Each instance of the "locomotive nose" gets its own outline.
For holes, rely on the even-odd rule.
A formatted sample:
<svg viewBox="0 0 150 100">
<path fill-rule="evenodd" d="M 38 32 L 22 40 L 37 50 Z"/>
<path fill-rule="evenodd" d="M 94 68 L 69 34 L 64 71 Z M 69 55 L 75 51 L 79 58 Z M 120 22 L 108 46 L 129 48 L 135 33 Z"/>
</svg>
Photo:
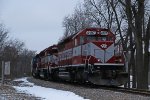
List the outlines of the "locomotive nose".
<svg viewBox="0 0 150 100">
<path fill-rule="evenodd" d="M 97 47 L 93 48 L 94 50 L 94 54 L 95 58 L 99 61 L 97 63 L 101 62 L 102 63 L 108 63 L 113 62 L 111 61 L 113 60 L 109 61 L 112 57 L 113 59 L 114 53 L 114 43 L 111 41 L 100 41 L 96 42 L 93 42 L 93 44 Z M 100 58 L 100 62 L 99 60 Z"/>
</svg>

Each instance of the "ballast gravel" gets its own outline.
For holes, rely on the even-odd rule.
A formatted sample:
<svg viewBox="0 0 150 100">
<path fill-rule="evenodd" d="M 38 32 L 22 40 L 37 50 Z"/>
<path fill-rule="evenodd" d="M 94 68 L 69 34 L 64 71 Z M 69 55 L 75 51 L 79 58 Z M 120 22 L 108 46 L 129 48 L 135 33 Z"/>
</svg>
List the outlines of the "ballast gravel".
<svg viewBox="0 0 150 100">
<path fill-rule="evenodd" d="M 109 90 L 97 89 L 90 88 L 77 85 L 76 87 L 76 85 L 66 84 L 58 82 L 46 81 L 38 79 L 30 78 L 28 78 L 28 82 L 29 81 L 37 85 L 45 87 L 52 88 L 60 90 L 70 91 L 75 93 L 76 94 L 85 98 L 85 99 L 94 100 L 150 100 L 150 97 L 146 96 L 131 94 L 127 93 L 117 92 Z"/>
</svg>

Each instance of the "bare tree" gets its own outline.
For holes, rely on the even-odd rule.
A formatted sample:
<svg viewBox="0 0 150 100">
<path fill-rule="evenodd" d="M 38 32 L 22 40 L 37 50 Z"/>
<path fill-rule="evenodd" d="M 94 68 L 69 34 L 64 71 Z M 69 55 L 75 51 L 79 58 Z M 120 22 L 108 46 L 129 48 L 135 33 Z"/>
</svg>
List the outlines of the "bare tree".
<svg viewBox="0 0 150 100">
<path fill-rule="evenodd" d="M 87 15 L 89 16 L 90 20 L 92 20 L 94 25 L 98 27 L 102 27 L 110 29 L 112 29 L 112 26 L 115 30 L 116 28 L 114 23 L 115 19 L 114 21 L 115 18 L 113 10 L 112 10 L 110 5 L 108 1 L 106 0 L 84 0 L 84 4 L 85 10 Z"/>
<path fill-rule="evenodd" d="M 3 24 L 0 24 L 0 63 L 3 59 L 3 52 L 5 45 L 6 42 L 8 37 L 8 32 L 5 28 Z M 0 71 L 1 73 L 1 63 L 0 65 Z M 0 75 L 1 75 L 2 74 L 0 74 Z"/>
<path fill-rule="evenodd" d="M 3 59 L 3 61 L 10 61 L 11 63 L 11 73 L 10 77 L 13 78 L 21 76 L 25 75 L 23 74 L 25 73 L 29 75 L 31 70 L 31 60 L 34 55 L 35 55 L 35 51 L 31 51 L 25 48 L 25 46 L 24 42 L 21 41 L 16 39 L 12 40 L 8 40 L 9 38 L 8 34 L 8 30 L 6 29 L 5 28 L 3 24 L 0 24 L 0 63 Z M 1 69 L 1 68 L 0 66 L 0 71 Z M 0 65 L 1 66 L 1 63 Z"/>
<path fill-rule="evenodd" d="M 0 57 L 2 54 L 2 52 L 5 45 L 6 41 L 8 37 L 8 31 L 4 28 L 3 24 L 0 24 Z"/>
<path fill-rule="evenodd" d="M 25 75 L 25 74 L 30 75 L 31 71 L 31 60 L 34 55 L 35 55 L 35 51 L 31 51 L 25 48 L 24 44 L 23 42 L 16 39 L 14 40 L 8 40 L 8 41 L 5 47 L 4 46 L 3 55 L 3 60 L 6 61 L 10 61 L 11 63 L 11 73 L 10 78 L 21 77 Z"/>
<path fill-rule="evenodd" d="M 139 0 L 133 1 L 130 0 L 126 1 L 118 0 L 123 7 L 124 7 L 126 14 L 128 23 L 130 28 L 131 28 L 134 35 L 135 42 L 136 48 L 136 68 L 137 74 L 136 72 L 137 78 L 137 88 L 142 89 L 148 89 L 148 70 L 149 66 L 148 65 L 149 61 L 144 57 L 148 57 L 143 55 L 145 54 L 144 53 L 146 54 L 144 55 L 148 55 L 147 52 L 148 52 L 149 44 L 149 29 L 150 25 L 148 24 L 146 25 L 145 20 L 146 19 L 145 12 L 145 6 L 146 8 L 145 3 L 147 1 L 143 0 Z M 143 47 L 144 44 L 145 48 L 145 50 Z M 147 32 L 145 32 L 146 29 L 147 28 Z M 143 52 L 143 48 L 144 50 L 145 52 Z M 145 25 L 147 26 L 146 28 L 145 26 Z"/>
<path fill-rule="evenodd" d="M 19 56 L 18 55 L 19 61 L 18 59 L 17 66 L 16 65 L 17 69 L 18 76 L 29 75 L 31 75 L 31 61 L 33 57 L 34 55 L 35 57 L 35 51 L 31 51 L 27 49 L 23 49 Z"/>
<path fill-rule="evenodd" d="M 92 26 L 91 23 L 92 25 L 91 19 L 90 21 L 87 15 L 86 15 L 84 10 L 80 4 L 78 7 L 77 6 L 74 12 L 71 16 L 67 16 L 65 17 L 63 22 L 64 32 L 64 37 L 62 38 L 64 38 L 76 33 L 85 28 Z"/>
</svg>

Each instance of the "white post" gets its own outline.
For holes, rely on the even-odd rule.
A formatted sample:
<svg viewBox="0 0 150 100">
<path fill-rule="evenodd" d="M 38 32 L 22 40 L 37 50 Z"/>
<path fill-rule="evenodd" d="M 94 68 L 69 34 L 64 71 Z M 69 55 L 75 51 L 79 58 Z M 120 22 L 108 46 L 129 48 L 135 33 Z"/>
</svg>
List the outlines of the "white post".
<svg viewBox="0 0 150 100">
<path fill-rule="evenodd" d="M 3 86 L 4 83 L 4 61 L 2 61 L 2 79 L 1 82 Z"/>
</svg>

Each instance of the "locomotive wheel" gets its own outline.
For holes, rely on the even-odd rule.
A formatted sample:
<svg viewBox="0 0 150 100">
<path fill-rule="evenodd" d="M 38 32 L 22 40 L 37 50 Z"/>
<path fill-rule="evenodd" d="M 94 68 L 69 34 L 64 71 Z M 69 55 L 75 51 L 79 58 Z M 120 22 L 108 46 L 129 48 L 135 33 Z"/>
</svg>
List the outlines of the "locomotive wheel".
<svg viewBox="0 0 150 100">
<path fill-rule="evenodd" d="M 34 70 L 32 70 L 32 75 L 35 79 L 36 78 L 36 74 Z"/>
<path fill-rule="evenodd" d="M 38 70 L 34 69 L 33 71 L 32 69 L 32 76 L 35 78 L 40 78 L 39 72 L 40 73 Z"/>
<path fill-rule="evenodd" d="M 70 77 L 71 77 L 70 81 L 73 82 L 75 81 L 75 77 L 76 75 L 75 71 L 71 71 L 70 73 Z"/>
<path fill-rule="evenodd" d="M 83 83 L 87 81 L 88 79 L 88 73 L 84 72 L 84 70 L 80 70 L 76 72 L 76 78 L 77 82 L 79 82 Z"/>
<path fill-rule="evenodd" d="M 46 70 L 43 71 L 44 77 L 44 79 L 48 79 L 48 71 Z"/>
<path fill-rule="evenodd" d="M 60 72 L 57 70 L 53 70 L 51 76 L 52 80 L 57 81 L 59 80 L 58 73 Z"/>
</svg>

